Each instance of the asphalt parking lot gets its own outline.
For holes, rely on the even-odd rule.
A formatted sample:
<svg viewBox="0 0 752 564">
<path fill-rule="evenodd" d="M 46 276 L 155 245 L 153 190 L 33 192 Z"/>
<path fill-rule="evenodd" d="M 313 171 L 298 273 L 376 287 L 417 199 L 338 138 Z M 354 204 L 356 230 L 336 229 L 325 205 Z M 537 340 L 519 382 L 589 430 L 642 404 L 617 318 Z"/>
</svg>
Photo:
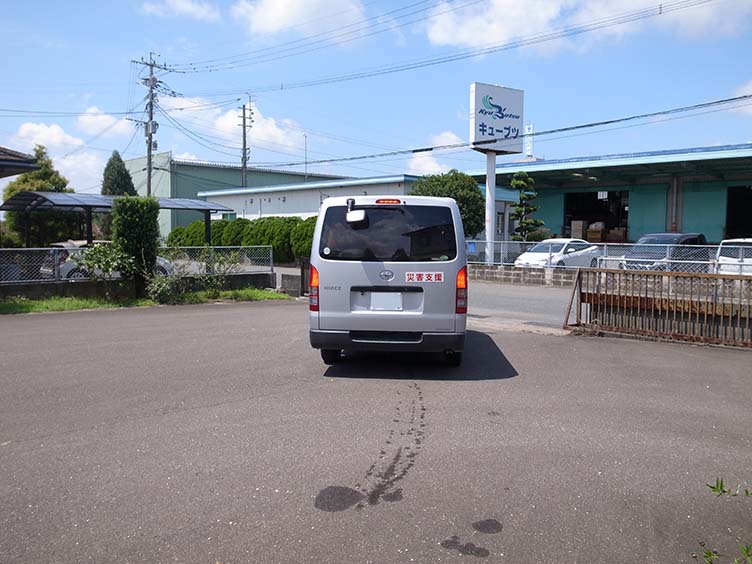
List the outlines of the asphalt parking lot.
<svg viewBox="0 0 752 564">
<path fill-rule="evenodd" d="M 627 340 L 577 337 L 514 330 L 491 305 L 483 309 L 478 294 L 478 318 L 471 318 L 465 362 L 459 369 L 448 368 L 423 355 L 361 356 L 328 368 L 307 344 L 307 308 L 300 302 L 191 306 L 0 317 L 0 562 L 350 563 L 445 562 L 695 562 L 691 554 L 712 547 L 733 555 L 738 541 L 752 542 L 752 502 L 747 498 L 715 498 L 703 484 L 722 475 L 729 483 L 751 479 L 750 352 Z"/>
</svg>

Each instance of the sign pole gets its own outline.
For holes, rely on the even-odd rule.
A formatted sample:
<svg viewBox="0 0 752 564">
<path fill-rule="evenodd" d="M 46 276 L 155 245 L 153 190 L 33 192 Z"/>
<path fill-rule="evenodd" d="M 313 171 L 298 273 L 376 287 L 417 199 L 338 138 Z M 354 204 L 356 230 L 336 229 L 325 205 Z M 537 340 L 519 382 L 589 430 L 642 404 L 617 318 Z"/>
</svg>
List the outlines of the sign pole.
<svg viewBox="0 0 752 564">
<path fill-rule="evenodd" d="M 485 225 L 486 242 L 485 249 L 485 264 L 494 264 L 494 248 L 496 216 L 496 154 L 493 150 L 486 153 L 486 164 Z"/>
</svg>

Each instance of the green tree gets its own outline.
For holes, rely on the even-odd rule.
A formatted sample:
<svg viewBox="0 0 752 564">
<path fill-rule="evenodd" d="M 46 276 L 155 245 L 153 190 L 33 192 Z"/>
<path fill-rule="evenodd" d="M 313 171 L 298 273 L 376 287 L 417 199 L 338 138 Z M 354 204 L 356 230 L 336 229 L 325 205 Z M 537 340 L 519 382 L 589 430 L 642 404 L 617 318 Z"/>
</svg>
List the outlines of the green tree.
<svg viewBox="0 0 752 564">
<path fill-rule="evenodd" d="M 49 211 L 28 213 L 29 245 L 34 246 L 45 246 L 49 243 L 75 237 L 82 235 L 82 224 L 80 215 L 72 212 Z M 55 169 L 51 159 L 42 145 L 36 145 L 34 152 L 36 163 L 40 168 L 37 170 L 21 174 L 18 178 L 8 184 L 3 191 L 3 199 L 6 200 L 18 193 L 24 191 L 57 192 L 73 192 L 68 186 L 68 180 Z M 25 241 L 25 229 L 24 214 L 20 212 L 7 212 L 5 217 L 4 228 L 8 235 L 18 241 Z"/>
<path fill-rule="evenodd" d="M 114 150 L 105 167 L 101 191 L 102 195 L 129 196 L 137 196 L 137 192 L 134 186 L 131 176 L 126 167 L 118 151 Z M 112 218 L 111 213 L 101 214 L 97 221 L 103 239 L 110 239 L 112 236 Z"/>
<path fill-rule="evenodd" d="M 101 193 L 104 195 L 127 196 L 138 196 L 131 177 L 118 151 L 114 150 L 104 169 Z"/>
<path fill-rule="evenodd" d="M 477 182 L 473 177 L 456 170 L 451 170 L 445 174 L 427 175 L 416 182 L 411 192 L 414 195 L 442 197 L 449 197 L 456 200 L 459 208 L 466 237 L 471 238 L 483 230 L 485 221 L 485 201 Z"/>
<path fill-rule="evenodd" d="M 134 269 L 132 273 L 136 281 L 136 290 L 139 295 L 143 295 L 145 290 L 147 281 L 153 274 L 157 256 L 159 233 L 159 203 L 155 197 L 116 197 L 112 208 L 113 226 L 113 240 L 115 245 L 133 259 Z"/>
<path fill-rule="evenodd" d="M 515 233 L 512 238 L 517 241 L 526 241 L 544 225 L 544 221 L 532 218 L 532 214 L 540 208 L 532 202 L 537 198 L 537 193 L 534 187 L 534 180 L 525 172 L 518 172 L 514 174 L 511 183 L 511 189 L 519 192 L 519 202 L 513 206 L 514 211 L 511 215 L 512 219 L 518 222 L 518 226 L 515 229 Z"/>
</svg>

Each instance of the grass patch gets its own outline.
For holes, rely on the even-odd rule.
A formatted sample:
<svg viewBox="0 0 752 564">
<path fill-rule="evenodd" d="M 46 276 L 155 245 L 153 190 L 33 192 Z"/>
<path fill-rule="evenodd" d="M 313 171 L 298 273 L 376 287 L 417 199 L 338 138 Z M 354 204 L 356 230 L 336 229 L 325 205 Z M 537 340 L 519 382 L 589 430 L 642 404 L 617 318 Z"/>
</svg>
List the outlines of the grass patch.
<svg viewBox="0 0 752 564">
<path fill-rule="evenodd" d="M 153 306 L 157 303 L 149 299 L 127 300 L 110 300 L 103 298 L 55 297 L 40 299 L 31 299 L 15 297 L 0 299 L 0 314 L 12 314 L 59 311 L 70 311 L 88 309 L 115 308 L 141 306 Z M 220 301 L 231 301 L 240 302 L 245 301 L 282 300 L 291 299 L 287 295 L 275 291 L 253 288 L 230 290 L 212 294 L 205 291 L 192 292 L 185 294 L 181 303 L 188 304 L 199 304 Z"/>
<path fill-rule="evenodd" d="M 40 299 L 29 299 L 17 297 L 12 297 L 0 300 L 0 314 L 10 314 L 59 311 L 69 311 L 87 309 L 96 309 L 154 305 L 153 301 L 147 299 L 133 300 L 110 300 L 103 298 L 56 297 Z"/>
<path fill-rule="evenodd" d="M 235 301 L 239 302 L 244 301 L 279 300 L 286 300 L 291 298 L 288 295 L 278 292 L 270 290 L 254 288 L 243 288 L 245 289 L 227 290 L 213 293 L 204 291 L 189 292 L 183 296 L 182 303 L 191 304 L 196 304 L 207 303 L 217 301 Z"/>
</svg>

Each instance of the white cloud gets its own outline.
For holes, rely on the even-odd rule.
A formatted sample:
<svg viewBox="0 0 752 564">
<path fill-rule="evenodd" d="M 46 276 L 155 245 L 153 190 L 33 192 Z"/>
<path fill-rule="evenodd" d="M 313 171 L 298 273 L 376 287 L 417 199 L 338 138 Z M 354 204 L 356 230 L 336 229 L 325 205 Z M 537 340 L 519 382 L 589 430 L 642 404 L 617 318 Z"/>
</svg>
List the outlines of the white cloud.
<svg viewBox="0 0 752 564">
<path fill-rule="evenodd" d="M 91 106 L 86 111 L 85 115 L 78 116 L 76 123 L 76 127 L 80 130 L 89 135 L 100 135 L 103 137 L 112 137 L 125 135 L 129 135 L 133 133 L 133 127 L 132 123 L 123 118 L 118 120 L 115 117 L 105 113 L 95 106 Z"/>
<path fill-rule="evenodd" d="M 442 163 L 436 158 L 432 152 L 414 153 L 406 164 L 408 174 L 419 175 L 436 174 L 445 173 L 453 167 Z M 429 142 L 430 146 L 450 145 L 464 142 L 465 141 L 453 132 L 448 130 L 429 136 Z"/>
<path fill-rule="evenodd" d="M 419 153 L 413 154 L 407 163 L 407 173 L 413 175 L 422 175 L 443 173 L 449 171 L 451 167 L 441 164 L 437 160 L 432 154 L 427 152 L 428 153 Z"/>
<path fill-rule="evenodd" d="M 16 146 L 28 152 L 32 150 L 35 145 L 43 145 L 51 152 L 60 152 L 67 151 L 84 144 L 84 141 L 66 133 L 60 125 L 56 124 L 51 124 L 27 122 L 21 125 L 15 134 L 12 139 L 13 146 Z"/>
<path fill-rule="evenodd" d="M 365 17 L 364 7 L 361 0 L 237 0 L 231 8 L 232 17 L 244 26 L 250 34 L 275 33 L 294 27 L 301 32 L 306 34 L 337 29 L 364 21 Z M 347 27 L 344 32 L 353 29 Z"/>
<path fill-rule="evenodd" d="M 106 162 L 104 158 L 98 154 L 92 152 L 82 151 L 66 156 L 56 157 L 52 157 L 54 166 L 69 180 L 69 188 L 73 188 L 76 192 L 89 193 L 100 193 L 103 173 Z"/>
<path fill-rule="evenodd" d="M 167 110 L 173 110 L 170 114 L 189 128 L 203 135 L 218 136 L 225 140 L 227 145 L 240 147 L 242 131 L 239 125 L 241 119 L 239 109 L 233 109 L 225 111 L 215 107 L 208 107 L 211 103 L 201 98 L 178 98 L 162 97 L 159 104 Z M 254 123 L 248 133 L 248 142 L 251 147 L 256 143 L 258 148 L 262 148 L 266 144 L 273 145 L 274 150 L 280 149 L 290 151 L 298 149 L 301 142 L 302 135 L 298 130 L 298 124 L 291 119 L 281 119 L 265 116 L 253 102 L 252 105 Z M 191 109 L 184 111 L 174 111 L 179 107 L 201 106 L 197 109 Z"/>
<path fill-rule="evenodd" d="M 179 160 L 197 161 L 199 160 L 198 156 L 193 153 L 189 152 L 179 152 L 181 153 L 177 153 L 173 154 L 174 159 Z"/>
<path fill-rule="evenodd" d="M 457 144 L 466 142 L 457 135 L 451 131 L 445 131 L 438 134 L 434 135 L 429 138 L 430 143 L 432 146 L 447 145 Z"/>
<path fill-rule="evenodd" d="M 434 8 L 434 16 L 425 27 L 427 35 L 432 44 L 473 47 L 499 42 L 505 42 L 525 36 L 530 36 L 594 22 L 607 18 L 657 6 L 655 0 L 532 0 L 523 3 L 516 0 L 491 0 L 480 6 L 474 5 L 465 9 L 449 10 L 461 4 L 463 0 L 455 0 L 451 2 L 442 2 Z M 737 33 L 749 25 L 752 18 L 752 3 L 748 0 L 729 0 L 722 2 L 705 4 L 624 24 L 609 26 L 594 32 L 577 36 L 571 40 L 558 40 L 542 44 L 537 48 L 548 51 L 566 46 L 581 46 L 591 44 L 600 37 L 618 37 L 635 32 L 651 25 L 674 32 L 690 35 L 699 35 L 710 31 L 713 35 Z"/>
<path fill-rule="evenodd" d="M 748 95 L 752 94 L 752 79 L 750 81 L 740 86 L 734 91 L 734 95 L 737 96 Z M 738 112 L 750 115 L 752 115 L 752 100 L 748 100 L 745 105 L 737 109 Z"/>
<path fill-rule="evenodd" d="M 35 145 L 43 145 L 52 159 L 54 165 L 69 181 L 69 187 L 79 192 L 99 192 L 105 163 L 105 159 L 98 154 L 83 149 L 84 141 L 65 132 L 59 124 L 51 124 L 27 122 L 21 125 L 11 139 L 10 146 L 26 152 L 32 152 Z"/>
<path fill-rule="evenodd" d="M 142 5 L 142 10 L 145 14 L 165 17 L 174 16 L 184 16 L 201 21 L 212 22 L 217 22 L 221 20 L 221 14 L 218 8 L 209 2 L 203 2 L 199 0 L 163 0 L 156 2 L 144 2 Z"/>
</svg>

